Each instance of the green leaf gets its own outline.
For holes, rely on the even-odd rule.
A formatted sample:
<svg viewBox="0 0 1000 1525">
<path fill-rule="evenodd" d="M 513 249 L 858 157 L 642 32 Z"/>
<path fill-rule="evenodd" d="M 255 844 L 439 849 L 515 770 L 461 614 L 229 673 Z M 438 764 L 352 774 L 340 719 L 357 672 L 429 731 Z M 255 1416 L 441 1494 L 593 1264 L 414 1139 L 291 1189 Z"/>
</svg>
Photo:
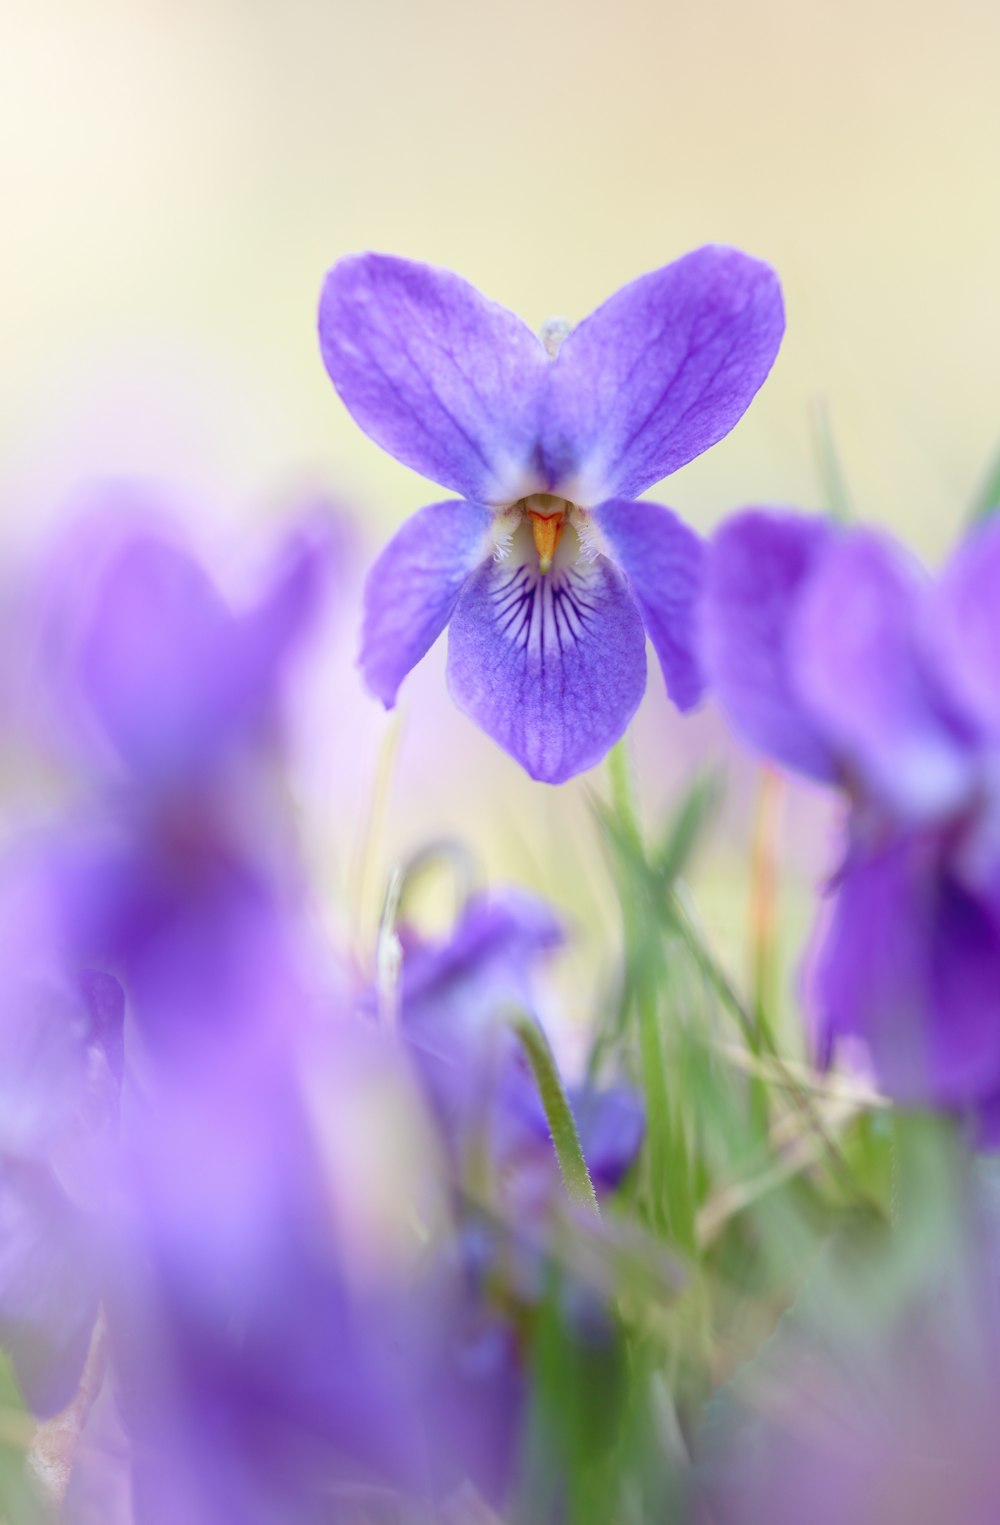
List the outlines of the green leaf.
<svg viewBox="0 0 1000 1525">
<path fill-rule="evenodd" d="M 993 459 L 971 504 L 968 515 L 968 525 L 972 527 L 993 516 L 1000 507 L 1000 450 Z"/>
<path fill-rule="evenodd" d="M 814 403 L 811 414 L 813 446 L 824 505 L 833 518 L 846 522 L 853 520 L 855 515 L 846 478 L 835 442 L 827 404 L 823 399 Z"/>
</svg>

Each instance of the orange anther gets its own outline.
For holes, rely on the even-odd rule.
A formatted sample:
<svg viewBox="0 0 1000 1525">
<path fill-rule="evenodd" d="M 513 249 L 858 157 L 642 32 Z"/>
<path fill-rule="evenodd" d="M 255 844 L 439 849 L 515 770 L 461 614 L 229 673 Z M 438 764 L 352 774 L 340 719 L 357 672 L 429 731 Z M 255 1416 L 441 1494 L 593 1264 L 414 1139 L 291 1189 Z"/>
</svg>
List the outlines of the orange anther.
<svg viewBox="0 0 1000 1525">
<path fill-rule="evenodd" d="M 551 569 L 552 561 L 563 529 L 564 515 L 561 511 L 547 515 L 541 514 L 533 510 L 529 510 L 534 541 L 539 559 L 539 570 L 543 576 Z"/>
</svg>

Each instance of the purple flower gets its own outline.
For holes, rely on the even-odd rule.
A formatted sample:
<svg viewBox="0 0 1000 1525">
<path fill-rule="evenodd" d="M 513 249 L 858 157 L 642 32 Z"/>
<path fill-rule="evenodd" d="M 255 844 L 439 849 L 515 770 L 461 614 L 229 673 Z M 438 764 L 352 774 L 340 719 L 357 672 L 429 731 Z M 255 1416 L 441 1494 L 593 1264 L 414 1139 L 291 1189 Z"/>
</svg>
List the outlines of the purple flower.
<svg viewBox="0 0 1000 1525">
<path fill-rule="evenodd" d="M 500 1490 L 507 1477 L 525 1379 L 510 1357 L 511 1333 L 485 1316 L 454 1256 L 431 1254 L 413 1226 L 434 1199 L 433 1158 L 412 1160 L 393 1197 L 394 1253 L 365 1244 L 339 1202 L 345 1178 L 373 1179 L 363 1130 L 343 1131 L 336 1118 L 374 1112 L 369 1141 L 401 1129 L 408 1075 L 393 1035 L 335 1020 L 307 1033 L 286 1023 L 284 1043 L 256 1063 L 160 1085 L 127 1140 L 128 1221 L 106 1298 L 112 1355 L 123 1417 L 131 1438 L 137 1525 L 238 1519 L 263 1525 L 282 1520 L 316 1521 L 389 1508 L 407 1519 L 406 1501 L 421 1501 L 426 1510 L 461 1485 Z M 288 1007 L 301 1006 L 301 992 L 287 991 Z"/>
<path fill-rule="evenodd" d="M 501 1505 L 517 1476 L 518 1440 L 528 1419 L 530 1390 L 524 1340 L 558 1280 L 558 1312 L 574 1345 L 590 1350 L 613 1348 L 616 1332 L 609 1287 L 594 1287 L 573 1259 L 586 1242 L 597 1265 L 613 1254 L 614 1227 L 577 1214 L 568 1199 L 536 1081 L 507 1017 L 511 1009 L 534 1013 L 540 965 L 562 941 L 562 930 L 549 906 L 525 893 L 510 891 L 470 899 L 449 938 L 435 944 L 406 939 L 402 972 L 400 1027 L 441 1128 L 455 1187 L 451 1197 L 458 1224 L 453 1253 L 460 1273 L 454 1309 L 464 1323 L 444 1348 L 447 1393 L 484 1428 L 492 1443 L 485 1451 L 467 1446 L 464 1453 L 477 1485 L 493 1505 Z M 567 1092 L 597 1196 L 614 1193 L 635 1161 L 644 1138 L 645 1118 L 640 1098 L 624 1084 L 601 1089 L 588 1083 Z"/>
<path fill-rule="evenodd" d="M 287 667 L 320 602 L 326 557 L 318 526 L 296 532 L 277 558 L 267 588 L 249 608 L 233 609 L 176 528 L 151 514 L 142 500 L 125 516 L 95 513 L 74 528 L 54 557 L 41 593 L 47 607 L 42 636 L 47 683 L 89 765 L 117 764 L 146 788 L 185 785 L 224 765 L 238 748 L 258 745 L 274 724 Z"/>
<path fill-rule="evenodd" d="M 973 1113 L 988 1127 L 1000 1089 L 1000 611 L 995 592 L 1000 574 L 1000 524 L 982 530 L 962 545 L 936 584 L 903 550 L 877 534 L 774 511 L 754 510 L 736 516 L 721 527 L 709 552 L 702 617 L 702 650 L 707 678 L 733 722 L 761 751 L 810 777 L 842 786 L 851 802 L 848 849 L 835 885 L 835 905 L 815 969 L 819 1046 L 825 1055 L 842 1036 L 860 1037 L 870 1048 L 881 1085 L 895 1098 Z"/>
<path fill-rule="evenodd" d="M 534 1092 L 517 1041 L 505 1018 L 510 1009 L 535 1010 L 538 975 L 543 964 L 564 941 L 564 930 L 552 909 L 543 900 L 524 892 L 510 890 L 489 896 L 475 896 L 468 902 L 447 938 L 424 942 L 402 928 L 404 953 L 400 983 L 400 1026 L 440 1123 L 459 1156 L 473 1137 L 478 1139 L 494 1131 L 505 1108 L 500 1092 L 509 1089 L 513 1072 L 517 1093 Z"/>
<path fill-rule="evenodd" d="M 537 976 L 544 961 L 564 943 L 563 927 L 546 902 L 520 890 L 470 898 L 449 937 L 437 943 L 406 937 L 401 977 L 400 1025 L 449 1144 L 458 1155 L 487 1143 L 496 1175 L 502 1181 L 516 1218 L 546 1209 L 563 1190 L 541 1099 L 520 1044 L 506 1020 L 512 1008 L 534 1014 L 537 1003 Z M 598 1193 L 614 1191 L 636 1158 L 644 1135 L 644 1113 L 638 1097 L 624 1085 L 602 1090 L 583 1084 L 568 1092 L 587 1162 Z"/>
<path fill-rule="evenodd" d="M 622 288 L 575 329 L 550 323 L 539 339 L 515 316 L 448 271 L 370 253 L 344 258 L 327 274 L 318 321 L 324 364 L 359 426 L 395 457 L 461 497 L 421 509 L 398 532 L 369 573 L 360 662 L 369 689 L 390 708 L 403 679 L 450 623 L 448 682 L 454 702 L 538 779 L 556 784 L 596 763 L 624 731 L 645 690 L 647 633 L 661 661 L 669 694 L 681 710 L 696 704 L 702 686 L 692 647 L 693 610 L 701 566 L 702 542 L 667 509 L 632 499 L 723 437 L 738 421 L 770 370 L 783 332 L 782 301 L 773 270 L 735 250 L 710 245 Z"/>
<path fill-rule="evenodd" d="M 270 772 L 290 664 L 317 609 L 327 565 L 325 541 L 311 526 L 296 533 L 276 560 L 264 593 L 247 608 L 234 609 L 179 534 L 140 510 L 123 520 L 95 515 L 78 526 L 54 560 L 46 582 L 48 616 L 43 621 L 43 676 L 90 792 L 79 818 L 60 824 L 46 850 L 54 896 L 61 908 L 64 941 L 77 963 L 96 963 L 123 973 L 136 1019 L 163 1059 L 168 1049 L 246 1046 L 273 1020 L 273 987 L 281 961 L 291 956 L 279 902 L 296 899 L 296 874 Z"/>
</svg>

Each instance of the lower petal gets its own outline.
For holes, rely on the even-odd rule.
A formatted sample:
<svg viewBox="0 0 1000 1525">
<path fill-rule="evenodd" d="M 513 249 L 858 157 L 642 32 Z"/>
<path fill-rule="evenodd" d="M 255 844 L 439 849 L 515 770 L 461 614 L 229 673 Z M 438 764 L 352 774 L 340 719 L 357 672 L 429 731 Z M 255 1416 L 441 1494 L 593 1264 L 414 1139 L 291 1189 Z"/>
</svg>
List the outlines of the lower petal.
<svg viewBox="0 0 1000 1525">
<path fill-rule="evenodd" d="M 821 957 L 816 981 L 827 1040 L 850 1034 L 862 1038 L 870 1049 L 881 1086 L 896 1100 L 927 1105 L 964 1109 L 1000 1090 L 1000 939 L 984 909 L 927 855 L 927 843 L 914 839 L 850 863 L 841 883 L 833 920 Z"/>
<path fill-rule="evenodd" d="M 625 574 L 662 667 L 669 696 L 682 711 L 692 708 L 702 696 L 703 684 L 696 656 L 695 614 L 701 583 L 704 555 L 703 541 L 668 509 L 647 502 L 610 499 L 590 515 L 607 542 L 612 556 Z"/>
<path fill-rule="evenodd" d="M 543 577 L 529 547 L 527 555 L 486 563 L 463 589 L 451 621 L 447 681 L 456 704 L 538 780 L 556 784 L 596 764 L 622 735 L 646 688 L 645 635 L 639 611 L 621 576 L 606 558 L 561 560 Z"/>
<path fill-rule="evenodd" d="M 475 566 L 489 555 L 492 514 L 486 509 L 461 500 L 428 505 L 410 518 L 387 545 L 368 574 L 364 596 L 364 612 L 359 663 L 368 688 L 388 709 L 394 706 L 401 681 L 428 651 L 449 621 L 462 586 Z"/>
</svg>

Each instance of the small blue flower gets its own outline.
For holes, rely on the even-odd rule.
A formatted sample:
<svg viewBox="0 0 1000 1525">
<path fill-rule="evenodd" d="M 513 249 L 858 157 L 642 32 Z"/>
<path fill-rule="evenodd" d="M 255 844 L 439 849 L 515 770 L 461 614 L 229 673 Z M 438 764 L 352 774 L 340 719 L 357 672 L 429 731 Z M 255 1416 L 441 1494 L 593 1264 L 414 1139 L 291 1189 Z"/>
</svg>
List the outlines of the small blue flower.
<svg viewBox="0 0 1000 1525">
<path fill-rule="evenodd" d="M 623 733 L 645 690 L 647 633 L 661 662 L 670 696 L 682 711 L 697 703 L 702 685 L 693 653 L 693 613 L 702 559 L 702 542 L 667 509 L 632 499 L 723 437 L 739 420 L 773 364 L 784 329 L 779 281 L 769 267 L 732 249 L 709 245 L 624 287 L 575 329 L 553 322 L 537 338 L 521 320 L 449 272 L 384 255 L 364 254 L 343 258 L 327 275 L 318 315 L 322 354 L 336 389 L 362 429 L 397 459 L 461 496 L 425 507 L 405 523 L 374 565 L 367 583 L 360 664 L 370 690 L 391 708 L 402 680 L 450 623 L 448 682 L 455 703 L 539 780 L 557 783 L 595 764 Z"/>
</svg>

